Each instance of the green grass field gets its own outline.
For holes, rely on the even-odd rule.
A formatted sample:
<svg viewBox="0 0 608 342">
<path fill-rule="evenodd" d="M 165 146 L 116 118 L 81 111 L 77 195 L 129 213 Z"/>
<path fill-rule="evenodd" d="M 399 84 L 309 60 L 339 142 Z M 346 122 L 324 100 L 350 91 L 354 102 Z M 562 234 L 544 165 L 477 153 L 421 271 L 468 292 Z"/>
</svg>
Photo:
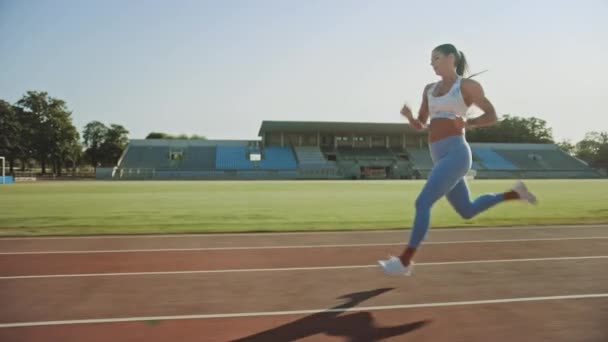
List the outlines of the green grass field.
<svg viewBox="0 0 608 342">
<path fill-rule="evenodd" d="M 321 230 L 409 228 L 413 219 L 415 199 L 424 181 L 262 181 L 190 182 L 168 181 L 164 182 L 46 182 L 0 186 L 0 235 L 30 235 L 214 232 Z M 512 202 L 501 204 L 471 220 L 462 220 L 443 198 L 433 209 L 431 225 L 437 227 L 550 224 L 608 223 L 608 180 L 531 180 L 526 183 L 539 196 L 539 205 L 535 207 L 519 202 Z M 514 182 L 499 180 L 474 180 L 469 183 L 473 195 L 506 190 Z"/>
</svg>

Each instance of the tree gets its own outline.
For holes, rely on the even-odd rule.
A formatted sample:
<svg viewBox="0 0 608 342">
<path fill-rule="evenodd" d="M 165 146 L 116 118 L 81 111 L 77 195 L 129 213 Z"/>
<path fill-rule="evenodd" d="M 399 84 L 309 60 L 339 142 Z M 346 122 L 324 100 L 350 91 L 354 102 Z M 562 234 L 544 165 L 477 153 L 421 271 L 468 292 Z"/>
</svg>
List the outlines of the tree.
<svg viewBox="0 0 608 342">
<path fill-rule="evenodd" d="M 0 155 L 6 156 L 8 163 L 9 163 L 10 173 L 13 173 L 15 159 L 18 157 L 19 149 L 19 136 L 21 131 L 17 116 L 12 105 L 5 101 L 0 100 L 0 133 Z"/>
<path fill-rule="evenodd" d="M 206 140 L 208 139 L 204 136 L 196 135 L 196 134 L 189 136 L 185 134 L 181 134 L 177 136 L 174 136 L 166 133 L 158 132 L 152 132 L 147 135 L 145 139 L 172 139 L 193 140 Z"/>
<path fill-rule="evenodd" d="M 71 113 L 68 109 L 65 101 L 55 98 L 49 97 L 47 92 L 28 91 L 16 104 L 25 114 L 32 133 L 30 137 L 31 151 L 36 157 L 41 164 L 42 172 L 45 175 L 47 162 L 51 162 L 55 171 L 59 173 L 64 160 L 64 155 L 70 146 L 78 142 L 78 133 L 71 120 Z"/>
<path fill-rule="evenodd" d="M 583 160 L 591 166 L 597 168 L 602 168 L 608 171 L 608 132 L 590 132 L 585 135 L 584 139 L 577 143 L 575 149 L 575 156 L 580 159 Z"/>
<path fill-rule="evenodd" d="M 595 167 L 604 169 L 608 174 L 608 144 L 604 143 L 599 148 L 597 152 L 597 155 L 595 163 Z"/>
<path fill-rule="evenodd" d="M 129 131 L 122 126 L 115 124 L 111 124 L 109 129 L 107 131 L 105 137 L 104 142 L 101 147 L 104 155 L 104 159 L 107 165 L 111 165 L 113 166 L 117 164 L 118 160 L 122 154 L 128 143 L 128 137 Z"/>
<path fill-rule="evenodd" d="M 528 118 L 514 117 L 506 115 L 494 125 L 486 127 L 474 129 L 467 131 L 467 139 L 471 142 L 517 143 L 553 143 L 552 132 L 551 128 L 547 127 L 546 121 L 533 117 Z"/>
<path fill-rule="evenodd" d="M 82 144 L 78 141 L 68 146 L 68 148 L 66 152 L 66 161 L 69 161 L 72 168 L 72 171 L 75 172 L 76 167 L 81 164 L 83 157 L 84 153 L 83 152 L 83 148 Z M 65 166 L 67 167 L 67 162 Z"/>
<path fill-rule="evenodd" d="M 26 166 L 31 159 L 35 159 L 36 155 L 36 152 L 34 148 L 34 142 L 37 132 L 38 123 L 37 118 L 33 113 L 29 112 L 18 106 L 12 106 L 17 117 L 20 133 L 18 140 L 18 144 L 15 158 L 20 160 L 21 164 L 21 171 L 25 171 Z"/>
<path fill-rule="evenodd" d="M 50 123 L 52 135 L 51 141 L 54 144 L 50 150 L 50 157 L 54 174 L 61 175 L 62 169 L 65 165 L 67 160 L 71 159 L 70 155 L 79 144 L 80 136 L 75 126 L 71 122 L 70 116 L 69 112 L 61 110 L 51 114 L 50 119 Z"/>
<path fill-rule="evenodd" d="M 99 165 L 110 166 L 115 165 L 122 154 L 128 143 L 128 135 L 129 131 L 120 125 L 112 124 L 108 127 L 104 124 L 98 121 L 92 121 L 85 126 L 83 133 L 84 142 L 86 147 L 85 155 L 90 163 L 96 167 Z"/>
<path fill-rule="evenodd" d="M 102 123 L 98 121 L 93 121 L 85 125 L 83 133 L 84 144 L 86 148 L 84 155 L 89 162 L 96 168 L 100 163 L 103 159 L 103 152 L 102 147 L 105 141 L 106 137 L 108 133 L 108 128 Z"/>
<path fill-rule="evenodd" d="M 156 132 L 152 132 L 148 134 L 145 139 L 170 139 L 170 135 L 166 134 L 167 133 Z"/>
<path fill-rule="evenodd" d="M 575 155 L 576 148 L 577 147 L 568 140 L 564 140 L 564 141 L 557 143 L 561 150 L 570 155 Z"/>
</svg>

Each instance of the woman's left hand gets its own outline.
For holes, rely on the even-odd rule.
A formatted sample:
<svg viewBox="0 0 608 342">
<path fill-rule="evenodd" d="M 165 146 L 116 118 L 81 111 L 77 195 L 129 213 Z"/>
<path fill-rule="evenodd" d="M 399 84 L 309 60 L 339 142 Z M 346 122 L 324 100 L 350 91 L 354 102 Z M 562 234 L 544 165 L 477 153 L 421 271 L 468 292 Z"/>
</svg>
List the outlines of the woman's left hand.
<svg viewBox="0 0 608 342">
<path fill-rule="evenodd" d="M 455 120 L 457 128 L 460 129 L 465 129 L 470 127 L 468 123 L 465 119 L 461 117 L 457 117 Z"/>
</svg>

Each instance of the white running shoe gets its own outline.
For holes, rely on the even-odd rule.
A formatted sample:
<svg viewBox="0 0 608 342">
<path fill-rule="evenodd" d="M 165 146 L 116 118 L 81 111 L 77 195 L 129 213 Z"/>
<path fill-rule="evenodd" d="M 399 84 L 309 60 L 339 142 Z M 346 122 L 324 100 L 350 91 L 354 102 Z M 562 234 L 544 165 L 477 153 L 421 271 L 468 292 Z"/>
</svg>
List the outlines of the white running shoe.
<svg viewBox="0 0 608 342">
<path fill-rule="evenodd" d="M 400 259 L 394 256 L 390 256 L 388 260 L 379 260 L 378 263 L 382 268 L 387 275 L 399 275 L 410 276 L 413 270 L 414 263 L 412 261 L 408 267 L 404 267 Z"/>
<path fill-rule="evenodd" d="M 516 183 L 512 188 L 512 190 L 516 192 L 519 196 L 521 200 L 526 201 L 529 203 L 533 204 L 537 204 L 537 200 L 535 196 L 530 192 L 528 190 L 524 183 L 521 180 L 516 182 Z"/>
</svg>

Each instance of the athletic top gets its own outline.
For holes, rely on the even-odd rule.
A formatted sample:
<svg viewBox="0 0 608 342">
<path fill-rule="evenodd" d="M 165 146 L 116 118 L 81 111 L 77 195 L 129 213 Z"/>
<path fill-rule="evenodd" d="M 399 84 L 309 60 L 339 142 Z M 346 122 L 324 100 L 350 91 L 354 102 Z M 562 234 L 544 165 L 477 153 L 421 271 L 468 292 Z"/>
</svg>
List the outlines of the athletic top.
<svg viewBox="0 0 608 342">
<path fill-rule="evenodd" d="M 462 78 L 460 75 L 452 86 L 452 88 L 445 95 L 437 97 L 432 95 L 439 82 L 432 85 L 429 89 L 427 93 L 430 120 L 437 118 L 441 118 L 456 119 L 457 117 L 466 118 L 468 107 L 465 102 L 461 93 L 461 84 Z"/>
</svg>

